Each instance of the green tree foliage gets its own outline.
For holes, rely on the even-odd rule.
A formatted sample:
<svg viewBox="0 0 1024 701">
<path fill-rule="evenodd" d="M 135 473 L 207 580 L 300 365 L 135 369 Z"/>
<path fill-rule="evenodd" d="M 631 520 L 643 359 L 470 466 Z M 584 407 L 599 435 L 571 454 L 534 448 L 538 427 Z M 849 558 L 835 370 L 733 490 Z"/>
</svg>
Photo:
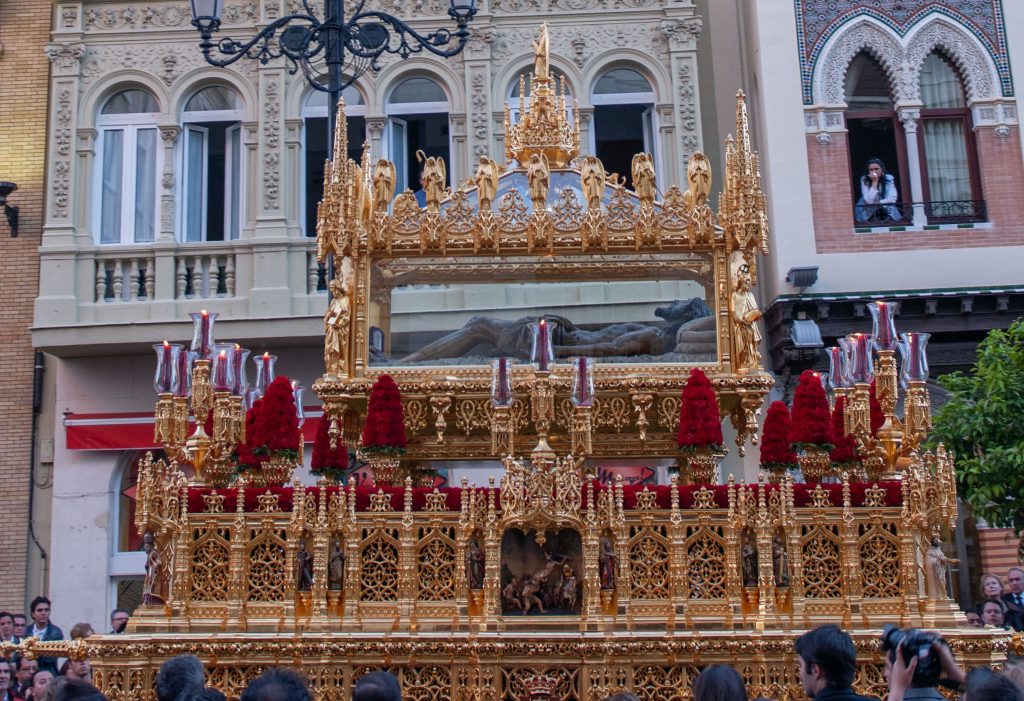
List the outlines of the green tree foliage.
<svg viewBox="0 0 1024 701">
<path fill-rule="evenodd" d="M 939 378 L 939 383 L 951 393 L 951 399 L 936 413 L 931 441 L 943 443 L 956 454 L 956 467 L 961 496 L 973 507 L 975 514 L 992 526 L 1013 528 L 1019 535 L 1024 529 L 1024 320 L 1019 319 L 1006 330 L 992 330 L 978 348 L 978 357 L 972 374 L 954 373 Z"/>
</svg>

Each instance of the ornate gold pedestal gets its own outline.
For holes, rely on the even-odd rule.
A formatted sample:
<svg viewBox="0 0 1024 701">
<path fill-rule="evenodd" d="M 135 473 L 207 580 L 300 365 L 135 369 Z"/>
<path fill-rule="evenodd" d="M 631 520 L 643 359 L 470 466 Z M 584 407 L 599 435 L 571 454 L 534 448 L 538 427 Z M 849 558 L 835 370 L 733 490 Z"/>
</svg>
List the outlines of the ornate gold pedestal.
<svg viewBox="0 0 1024 701">
<path fill-rule="evenodd" d="M 397 486 L 396 481 L 401 463 L 400 458 L 392 455 L 369 455 L 365 458 L 371 466 L 373 471 L 374 483 L 379 486 Z"/>
<path fill-rule="evenodd" d="M 802 471 L 805 482 L 812 483 L 816 483 L 821 482 L 824 478 L 832 476 L 832 464 L 828 452 L 818 448 L 805 448 L 798 457 L 798 462 Z"/>
<path fill-rule="evenodd" d="M 690 454 L 685 454 L 678 460 L 681 470 L 681 474 L 684 484 L 717 484 L 716 472 L 720 455 L 709 451 L 701 451 Z"/>
</svg>

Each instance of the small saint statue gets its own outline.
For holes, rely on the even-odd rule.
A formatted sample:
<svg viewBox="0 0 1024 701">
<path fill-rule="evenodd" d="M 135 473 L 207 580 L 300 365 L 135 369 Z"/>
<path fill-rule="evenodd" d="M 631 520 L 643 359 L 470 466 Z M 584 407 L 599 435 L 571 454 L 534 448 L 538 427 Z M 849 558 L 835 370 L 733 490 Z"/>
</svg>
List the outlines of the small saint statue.
<svg viewBox="0 0 1024 701">
<path fill-rule="evenodd" d="M 548 29 L 548 25 L 545 21 L 540 28 L 540 35 L 538 39 L 531 42 L 535 52 L 534 75 L 538 78 L 545 78 L 549 77 L 549 55 L 550 45 Z"/>
<path fill-rule="evenodd" d="M 756 587 L 758 583 L 758 554 L 756 546 L 749 534 L 744 537 L 742 549 L 742 561 L 743 583 L 743 587 Z"/>
<path fill-rule="evenodd" d="M 155 542 L 155 536 L 150 530 L 143 535 L 143 549 L 147 556 L 145 566 L 145 576 L 143 584 L 143 604 L 162 604 L 166 602 L 167 592 L 167 583 L 162 560 Z"/>
<path fill-rule="evenodd" d="M 297 584 L 298 591 L 311 591 L 313 583 L 313 557 L 307 548 L 306 540 L 302 539 L 299 544 L 299 548 L 296 554 Z"/>
<path fill-rule="evenodd" d="M 780 535 L 776 534 L 773 538 L 772 552 L 775 581 L 777 586 L 789 586 L 789 558 L 785 543 Z"/>
<path fill-rule="evenodd" d="M 336 538 L 333 543 L 332 550 L 328 563 L 328 588 L 333 591 L 343 590 L 344 582 L 345 556 L 341 549 L 339 542 Z"/>
<path fill-rule="evenodd" d="M 958 560 L 947 557 L 942 550 L 939 536 L 933 536 L 925 555 L 925 586 L 926 594 L 929 599 L 943 599 L 948 597 L 947 580 L 948 566 L 958 564 Z"/>
<path fill-rule="evenodd" d="M 616 556 L 611 541 L 606 537 L 601 538 L 601 548 L 599 556 L 599 568 L 600 588 L 603 590 L 611 590 L 615 588 L 616 568 Z"/>
<path fill-rule="evenodd" d="M 466 553 L 466 576 L 469 589 L 479 589 L 483 588 L 485 558 L 484 553 L 480 547 L 476 538 L 471 538 Z"/>
</svg>

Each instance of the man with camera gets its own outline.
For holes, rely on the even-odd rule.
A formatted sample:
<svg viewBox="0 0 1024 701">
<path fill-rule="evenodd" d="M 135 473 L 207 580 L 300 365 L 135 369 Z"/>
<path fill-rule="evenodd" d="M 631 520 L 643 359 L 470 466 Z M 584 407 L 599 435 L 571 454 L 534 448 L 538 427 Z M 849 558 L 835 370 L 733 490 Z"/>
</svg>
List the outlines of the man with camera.
<svg viewBox="0 0 1024 701">
<path fill-rule="evenodd" d="M 966 677 L 961 667 L 957 664 L 947 643 L 936 633 L 912 629 L 900 629 L 890 623 L 883 628 L 882 649 L 886 663 L 884 675 L 889 684 L 890 693 L 887 701 L 930 700 L 941 701 L 946 698 L 935 688 L 940 686 L 957 691 L 962 690 Z"/>
</svg>

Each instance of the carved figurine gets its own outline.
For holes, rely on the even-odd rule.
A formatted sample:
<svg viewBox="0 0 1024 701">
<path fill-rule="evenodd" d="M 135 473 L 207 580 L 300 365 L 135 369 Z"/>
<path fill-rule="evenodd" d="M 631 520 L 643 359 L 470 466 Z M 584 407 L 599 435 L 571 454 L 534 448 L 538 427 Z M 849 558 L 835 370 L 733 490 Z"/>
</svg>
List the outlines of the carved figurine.
<svg viewBox="0 0 1024 701">
<path fill-rule="evenodd" d="M 755 587 L 758 583 L 758 554 L 756 546 L 751 537 L 747 534 L 745 535 L 741 553 L 742 557 L 743 586 L 748 587 Z"/>
<path fill-rule="evenodd" d="M 520 582 L 518 578 L 513 576 L 502 590 L 501 594 L 501 598 L 504 610 L 512 610 L 517 609 L 522 610 L 523 606 L 520 596 Z"/>
<path fill-rule="evenodd" d="M 423 150 L 418 150 L 416 154 L 419 162 L 424 164 L 421 174 L 421 184 L 424 191 L 426 206 L 429 211 L 437 212 L 440 208 L 440 203 L 446 193 L 446 166 L 442 157 L 427 157 Z"/>
<path fill-rule="evenodd" d="M 467 549 L 466 558 L 466 575 L 469 589 L 480 589 L 483 587 L 485 566 L 485 556 L 476 538 L 471 538 Z"/>
<path fill-rule="evenodd" d="M 396 170 L 393 163 L 381 157 L 375 165 L 373 176 L 374 209 L 377 212 L 386 214 L 391 201 L 394 195 L 396 176 Z"/>
<path fill-rule="evenodd" d="M 559 603 L 561 607 L 569 611 L 577 611 L 579 589 L 578 586 L 578 578 L 571 565 L 565 564 L 562 570 L 562 583 L 560 591 Z"/>
<path fill-rule="evenodd" d="M 947 580 L 948 566 L 958 564 L 958 560 L 947 557 L 941 549 L 941 540 L 936 536 L 930 540 L 931 545 L 927 550 L 925 556 L 925 589 L 927 597 L 931 599 L 943 599 L 948 597 Z"/>
<path fill-rule="evenodd" d="M 734 323 L 736 344 L 736 354 L 733 367 L 738 371 L 757 369 L 760 365 L 761 356 L 759 350 L 761 335 L 757 322 L 762 316 L 752 291 L 752 281 L 748 265 L 744 262 L 735 268 L 734 289 L 730 299 L 731 315 Z M 738 259 L 743 258 L 740 253 Z"/>
<path fill-rule="evenodd" d="M 296 556 L 297 591 L 311 591 L 313 582 L 313 557 L 307 548 L 307 544 L 305 539 L 301 538 Z"/>
<path fill-rule="evenodd" d="M 773 543 L 772 548 L 774 573 L 775 581 L 777 586 L 789 586 L 789 570 L 788 553 L 783 539 L 777 534 L 773 538 Z"/>
<path fill-rule="evenodd" d="M 164 604 L 167 596 L 166 578 L 161 557 L 155 543 L 154 533 L 147 531 L 143 537 L 143 548 L 147 556 L 145 566 L 145 576 L 143 586 L 143 604 Z"/>
<path fill-rule="evenodd" d="M 353 274 L 353 267 L 350 257 L 344 257 L 335 279 L 330 280 L 329 287 L 331 301 L 324 315 L 325 341 L 324 359 L 326 372 L 333 374 L 340 372 L 347 345 L 351 311 L 350 293 Z"/>
<path fill-rule="evenodd" d="M 709 194 L 711 190 L 712 172 L 710 161 L 703 153 L 697 152 L 690 157 L 687 170 L 688 189 L 684 194 L 684 201 L 688 210 L 693 211 L 707 206 Z"/>
<path fill-rule="evenodd" d="M 549 76 L 549 43 L 548 24 L 545 22 L 541 24 L 539 39 L 531 41 L 535 52 L 534 75 L 539 78 L 545 78 Z"/>
<path fill-rule="evenodd" d="M 597 211 L 600 207 L 604 194 L 606 175 L 602 162 L 595 155 L 589 155 L 584 158 L 581 168 L 582 189 L 589 209 Z"/>
<path fill-rule="evenodd" d="M 599 562 L 599 570 L 600 588 L 603 590 L 615 589 L 616 567 L 617 559 L 611 541 L 606 537 L 601 539 L 601 548 L 598 560 Z"/>
<path fill-rule="evenodd" d="M 537 595 L 541 588 L 541 583 L 536 580 L 530 575 L 526 575 L 523 581 L 521 594 L 522 606 L 522 614 L 527 615 L 535 605 L 541 614 L 545 612 L 543 603 Z"/>
<path fill-rule="evenodd" d="M 642 204 L 652 204 L 656 196 L 656 173 L 652 154 L 646 153 L 635 154 L 632 160 L 632 175 L 634 190 Z"/>
<path fill-rule="evenodd" d="M 498 188 L 499 170 L 495 161 L 487 156 L 480 156 L 479 163 L 474 179 L 478 192 L 479 206 L 481 210 L 487 210 L 491 208 L 491 204 L 496 196 Z"/>
<path fill-rule="evenodd" d="M 328 588 L 333 591 L 343 590 L 344 584 L 345 556 L 341 549 L 339 542 L 334 539 L 331 555 L 328 562 Z"/>
<path fill-rule="evenodd" d="M 549 186 L 550 172 L 547 155 L 535 153 L 530 156 L 526 173 L 530 194 L 530 198 L 536 211 L 546 208 L 546 203 Z"/>
</svg>

